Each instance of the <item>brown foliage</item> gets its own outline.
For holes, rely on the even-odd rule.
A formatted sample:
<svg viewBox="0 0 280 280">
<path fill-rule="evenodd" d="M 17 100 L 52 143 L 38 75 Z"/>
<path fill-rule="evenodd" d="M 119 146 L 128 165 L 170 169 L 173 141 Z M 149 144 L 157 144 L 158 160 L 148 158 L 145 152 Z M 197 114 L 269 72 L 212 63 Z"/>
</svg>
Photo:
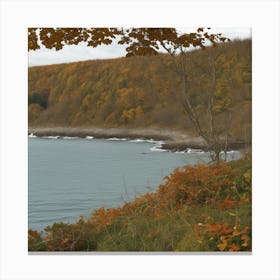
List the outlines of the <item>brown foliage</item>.
<svg viewBox="0 0 280 280">
<path fill-rule="evenodd" d="M 87 42 L 87 46 L 96 47 L 102 44 L 108 45 L 112 43 L 112 40 L 119 36 L 117 40 L 119 44 L 124 44 L 128 45 L 127 49 L 127 56 L 139 55 L 141 56 L 158 54 L 159 46 L 163 46 L 169 52 L 175 53 L 176 50 L 180 48 L 199 47 L 204 47 L 207 41 L 214 45 L 220 42 L 224 42 L 228 40 L 227 38 L 221 36 L 221 34 L 211 34 L 209 28 L 206 30 L 205 28 L 199 27 L 196 32 L 185 34 L 181 34 L 174 28 L 28 28 L 28 50 L 35 50 L 40 48 L 37 41 L 40 39 L 41 43 L 47 48 L 54 48 L 58 50 L 62 49 L 64 45 L 76 45 L 82 42 Z"/>
<path fill-rule="evenodd" d="M 229 252 L 238 251 L 251 251 L 251 234 L 250 227 L 246 226 L 242 228 L 240 224 L 233 226 L 229 226 L 227 223 L 219 224 L 213 222 L 204 224 L 200 223 L 196 224 L 195 229 L 197 236 L 199 242 L 201 243 L 211 241 L 213 250 L 226 251 L 231 251 Z"/>
<path fill-rule="evenodd" d="M 40 113 L 36 119 L 30 117 L 29 124 L 44 126 L 50 125 L 77 126 L 130 126 L 135 127 L 152 126 L 167 127 L 191 130 L 191 125 L 183 110 L 183 100 L 180 81 L 173 69 L 172 59 L 165 55 L 159 55 L 155 57 L 138 57 L 99 61 L 93 61 L 29 68 L 29 97 L 35 92 L 42 94 L 48 89 L 48 108 Z M 202 120 L 201 126 L 206 128 L 209 124 L 207 119 L 203 120 L 203 106 L 207 99 L 207 91 L 209 87 L 209 77 L 204 72 L 210 65 L 207 58 L 221 52 L 228 56 L 233 52 L 243 61 L 250 64 L 250 41 L 229 43 L 216 49 L 208 49 L 191 53 L 192 62 L 190 66 L 190 92 L 194 106 Z M 227 95 L 231 100 L 232 122 L 225 122 L 226 112 L 219 113 L 216 120 L 216 126 L 222 130 L 226 127 L 232 132 L 232 137 L 241 139 L 246 137 L 249 142 L 251 135 L 250 125 L 251 121 L 251 102 L 248 98 L 251 94 L 251 88 L 241 78 L 237 78 Z M 250 73 L 248 69 L 237 63 L 230 68 L 238 76 L 241 68 L 249 75 Z M 219 87 L 227 89 L 226 85 L 221 85 L 225 80 L 225 76 L 219 76 Z M 216 105 L 222 104 L 228 100 L 220 99 Z M 225 67 L 220 60 L 221 70 Z M 216 107 L 217 112 L 221 109 Z"/>
</svg>

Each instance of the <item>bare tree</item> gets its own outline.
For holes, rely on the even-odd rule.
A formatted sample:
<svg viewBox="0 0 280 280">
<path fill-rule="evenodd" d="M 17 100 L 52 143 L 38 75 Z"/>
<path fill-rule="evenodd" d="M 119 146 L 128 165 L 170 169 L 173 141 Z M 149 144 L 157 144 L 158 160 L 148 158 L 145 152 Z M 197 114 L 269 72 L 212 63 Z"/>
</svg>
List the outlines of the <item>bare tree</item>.
<svg viewBox="0 0 280 280">
<path fill-rule="evenodd" d="M 126 29 L 122 28 L 30 28 L 28 35 L 29 40 L 28 44 L 29 50 L 35 50 L 39 48 L 38 40 L 48 48 L 62 49 L 64 45 L 68 45 L 77 44 L 81 42 L 87 42 L 88 46 L 95 47 L 102 44 L 111 44 L 114 39 L 117 39 L 119 44 L 123 44 L 128 45 L 126 49 L 126 56 L 140 56 L 155 55 L 163 51 L 170 55 L 173 61 L 174 69 L 180 79 L 184 98 L 183 105 L 185 111 L 198 135 L 203 138 L 207 149 L 211 156 L 213 161 L 219 162 L 221 150 L 227 151 L 228 142 L 230 135 L 228 130 L 223 140 L 219 133 L 215 124 L 216 107 L 217 93 L 216 95 L 217 83 L 217 72 L 216 65 L 219 57 L 213 58 L 212 68 L 209 73 L 211 81 L 207 94 L 207 104 L 205 113 L 208 117 L 208 125 L 203 127 L 201 123 L 201 113 L 197 109 L 194 102 L 194 98 L 190 93 L 191 86 L 189 78 L 188 64 L 190 61 L 190 50 L 197 48 L 205 49 L 208 46 L 215 46 L 220 43 L 228 41 L 221 33 L 215 34 L 209 33 L 210 28 L 203 28 L 199 27 L 194 33 L 182 33 L 174 28 L 130 28 Z M 225 111 L 225 107 L 221 102 L 222 110 Z"/>
<path fill-rule="evenodd" d="M 217 110 L 217 89 L 217 68 L 221 59 L 222 54 L 218 54 L 212 57 L 208 57 L 210 69 L 203 69 L 203 73 L 207 74 L 210 81 L 209 85 L 204 94 L 207 98 L 207 100 L 204 114 L 207 115 L 207 125 L 202 126 L 202 119 L 205 119 L 205 116 L 201 117 L 201 110 L 197 110 L 197 107 L 194 101 L 196 98 L 191 93 L 190 70 L 189 64 L 194 63 L 191 60 L 190 48 L 200 48 L 205 49 L 206 45 L 216 46 L 218 43 L 228 41 L 228 39 L 221 36 L 221 34 L 210 34 L 203 28 L 198 28 L 196 33 L 182 34 L 178 31 L 174 29 L 161 30 L 147 29 L 132 29 L 123 38 L 123 42 L 129 44 L 128 50 L 128 56 L 135 55 L 144 55 L 156 53 L 160 50 L 166 51 L 172 59 L 174 69 L 180 79 L 183 96 L 183 107 L 195 130 L 198 135 L 203 138 L 206 148 L 214 162 L 220 162 L 220 152 L 225 150 L 225 159 L 230 137 L 229 126 L 222 132 L 226 134 L 221 137 L 221 130 L 219 132 L 215 123 L 216 115 L 221 112 L 218 111 L 227 112 L 227 119 L 229 122 L 230 116 L 228 102 L 220 102 L 221 107 Z M 225 101 L 226 95 L 221 98 Z M 202 67 L 200 64 L 195 66 Z"/>
</svg>

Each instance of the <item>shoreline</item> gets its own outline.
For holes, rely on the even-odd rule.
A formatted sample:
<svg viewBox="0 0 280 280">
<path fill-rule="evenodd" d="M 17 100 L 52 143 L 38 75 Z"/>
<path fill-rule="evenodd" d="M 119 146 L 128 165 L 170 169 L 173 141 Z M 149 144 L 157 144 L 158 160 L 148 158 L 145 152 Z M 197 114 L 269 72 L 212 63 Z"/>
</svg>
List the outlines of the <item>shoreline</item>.
<svg viewBox="0 0 280 280">
<path fill-rule="evenodd" d="M 34 136 L 41 137 L 51 136 L 52 137 L 76 137 L 81 138 L 92 137 L 98 139 L 118 138 L 121 139 L 125 138 L 128 140 L 133 140 L 138 139 L 147 140 L 164 141 L 160 148 L 164 150 L 168 150 L 173 152 L 180 151 L 185 151 L 189 149 L 197 149 L 205 151 L 205 144 L 202 138 L 200 137 L 191 136 L 183 132 L 178 130 L 151 128 L 147 128 L 145 129 L 141 128 L 137 129 L 121 128 L 104 128 L 90 127 L 86 128 L 78 127 L 28 127 L 28 135 L 33 134 Z M 245 148 L 249 145 L 244 142 L 240 141 L 236 141 L 227 146 L 231 150 L 240 150 Z"/>
</svg>

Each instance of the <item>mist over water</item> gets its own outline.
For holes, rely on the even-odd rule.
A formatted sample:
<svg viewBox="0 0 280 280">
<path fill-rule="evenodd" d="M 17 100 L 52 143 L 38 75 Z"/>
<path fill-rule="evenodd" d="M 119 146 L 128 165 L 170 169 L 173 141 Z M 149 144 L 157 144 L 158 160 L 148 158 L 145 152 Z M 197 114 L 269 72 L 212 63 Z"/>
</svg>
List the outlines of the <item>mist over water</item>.
<svg viewBox="0 0 280 280">
<path fill-rule="evenodd" d="M 164 177 L 170 174 L 174 168 L 186 165 L 193 165 L 197 163 L 206 163 L 209 159 L 206 153 L 176 153 L 159 150 L 160 143 L 153 141 L 145 141 L 137 140 L 129 141 L 112 138 L 107 140 L 87 138 L 83 139 L 75 138 L 57 139 L 56 137 L 50 138 L 42 138 L 30 137 L 28 143 L 29 148 L 28 155 L 28 182 L 28 226 L 33 229 L 42 230 L 55 222 L 76 222 L 82 214 L 87 219 L 93 210 L 102 207 L 111 207 L 120 206 L 126 201 L 132 200 L 135 196 L 156 190 L 159 184 L 164 181 Z M 240 157 L 240 153 L 236 152 L 231 155 L 236 158 Z"/>
</svg>

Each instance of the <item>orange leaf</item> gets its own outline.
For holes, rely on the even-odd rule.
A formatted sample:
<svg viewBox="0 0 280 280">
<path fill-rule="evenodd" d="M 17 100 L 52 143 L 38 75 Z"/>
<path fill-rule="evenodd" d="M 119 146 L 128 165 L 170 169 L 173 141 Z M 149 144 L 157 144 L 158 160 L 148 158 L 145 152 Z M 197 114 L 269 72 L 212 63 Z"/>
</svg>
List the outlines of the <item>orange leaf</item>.
<svg viewBox="0 0 280 280">
<path fill-rule="evenodd" d="M 221 242 L 223 243 L 218 244 L 217 247 L 218 247 L 220 251 L 224 251 L 227 246 L 228 245 L 226 240 L 225 239 Z"/>
</svg>

